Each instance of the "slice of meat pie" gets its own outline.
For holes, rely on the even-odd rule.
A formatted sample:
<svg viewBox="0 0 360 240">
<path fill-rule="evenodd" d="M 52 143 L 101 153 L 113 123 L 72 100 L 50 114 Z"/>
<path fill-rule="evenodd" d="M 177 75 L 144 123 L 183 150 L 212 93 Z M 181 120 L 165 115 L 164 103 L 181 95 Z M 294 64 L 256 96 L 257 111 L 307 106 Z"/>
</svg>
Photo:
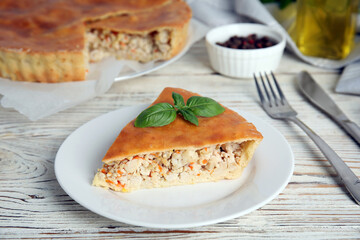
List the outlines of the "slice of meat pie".
<svg viewBox="0 0 360 240">
<path fill-rule="evenodd" d="M 134 126 L 134 120 L 126 125 L 108 151 L 103 159 L 104 165 L 96 174 L 93 181 L 93 185 L 124 192 L 147 188 L 165 187 L 215 181 L 225 179 L 234 179 L 240 177 L 244 169 L 248 164 L 253 155 L 256 148 L 263 138 L 252 123 L 247 122 L 243 117 L 226 107 L 223 113 L 214 117 L 199 117 L 199 125 L 197 126 L 185 120 L 179 114 L 174 121 L 168 125 L 159 127 L 138 128 Z M 191 96 L 199 95 L 179 88 L 165 88 L 152 105 L 159 103 L 168 103 L 173 104 L 172 97 L 173 92 L 181 94 L 186 102 Z"/>
<path fill-rule="evenodd" d="M 142 11 L 135 14 L 125 14 L 94 22 L 87 24 L 87 33 L 89 56 L 91 62 L 96 62 L 107 56 L 113 55 L 120 59 L 136 60 L 142 62 L 146 62 L 154 60 L 167 60 L 178 54 L 183 48 L 186 42 L 188 27 L 191 16 L 191 11 L 187 4 L 181 0 L 171 0 L 168 4 L 164 4 L 149 11 Z"/>
</svg>

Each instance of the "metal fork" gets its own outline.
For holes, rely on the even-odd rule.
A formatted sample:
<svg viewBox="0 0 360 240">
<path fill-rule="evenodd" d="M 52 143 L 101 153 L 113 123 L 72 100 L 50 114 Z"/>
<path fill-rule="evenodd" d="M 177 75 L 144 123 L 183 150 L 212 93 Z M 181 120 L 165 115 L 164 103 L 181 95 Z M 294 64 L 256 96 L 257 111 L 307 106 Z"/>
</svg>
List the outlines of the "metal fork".
<svg viewBox="0 0 360 240">
<path fill-rule="evenodd" d="M 286 99 L 272 71 L 271 74 L 274 84 L 272 84 L 267 74 L 264 74 L 266 82 L 260 72 L 260 78 L 259 83 L 255 73 L 254 76 L 255 83 L 260 98 L 262 107 L 269 116 L 275 119 L 281 119 L 290 121 L 296 124 L 311 138 L 335 169 L 341 180 L 356 202 L 356 203 L 360 205 L 360 180 L 328 144 L 312 130 L 296 117 L 297 113 L 290 105 Z M 262 84 L 262 89 L 259 85 L 260 79 Z"/>
</svg>

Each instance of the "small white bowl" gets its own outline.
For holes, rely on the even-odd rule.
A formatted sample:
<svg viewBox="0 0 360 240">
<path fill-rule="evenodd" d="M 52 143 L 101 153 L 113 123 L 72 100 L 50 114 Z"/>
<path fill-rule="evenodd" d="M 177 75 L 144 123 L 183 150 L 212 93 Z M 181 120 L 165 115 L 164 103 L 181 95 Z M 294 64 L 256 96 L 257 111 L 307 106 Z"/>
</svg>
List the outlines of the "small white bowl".
<svg viewBox="0 0 360 240">
<path fill-rule="evenodd" d="M 209 31 L 206 36 L 206 45 L 211 64 L 214 70 L 224 75 L 237 78 L 247 78 L 252 77 L 254 73 L 274 71 L 278 66 L 284 50 L 286 42 L 285 38 L 282 34 L 267 26 L 259 24 L 240 23 L 236 24 L 226 25 L 215 28 Z M 267 36 L 278 43 L 270 47 L 258 49 L 233 49 L 217 45 L 216 42 L 224 42 L 234 35 L 239 36 L 246 37 L 251 34 L 255 34 L 259 37 Z"/>
</svg>

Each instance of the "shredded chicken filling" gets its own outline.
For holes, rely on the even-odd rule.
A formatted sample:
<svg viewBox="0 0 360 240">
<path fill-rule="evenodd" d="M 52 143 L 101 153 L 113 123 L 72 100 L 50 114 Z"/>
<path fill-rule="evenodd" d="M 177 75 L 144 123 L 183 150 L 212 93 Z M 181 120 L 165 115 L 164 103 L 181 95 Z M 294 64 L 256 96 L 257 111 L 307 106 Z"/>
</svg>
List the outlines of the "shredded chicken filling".
<svg viewBox="0 0 360 240">
<path fill-rule="evenodd" d="M 240 163 L 240 158 L 242 151 L 242 146 L 238 143 L 226 143 L 226 144 L 210 146 L 195 150 L 176 150 L 137 155 L 120 161 L 107 164 L 104 164 L 103 168 L 99 169 L 98 176 L 102 179 L 113 189 L 126 189 L 127 184 L 130 188 L 147 187 L 162 181 L 171 182 L 182 182 L 187 183 L 196 176 L 209 177 L 213 175 L 223 175 L 225 170 L 227 172 L 235 171 Z"/>
<path fill-rule="evenodd" d="M 86 33 L 90 61 L 95 62 L 109 56 L 114 56 L 119 59 L 124 59 L 135 60 L 143 62 L 147 62 L 152 60 L 167 59 L 169 56 L 171 48 L 170 41 L 170 36 L 171 32 L 168 30 L 154 31 L 146 35 L 122 33 L 108 30 L 92 29 Z"/>
</svg>

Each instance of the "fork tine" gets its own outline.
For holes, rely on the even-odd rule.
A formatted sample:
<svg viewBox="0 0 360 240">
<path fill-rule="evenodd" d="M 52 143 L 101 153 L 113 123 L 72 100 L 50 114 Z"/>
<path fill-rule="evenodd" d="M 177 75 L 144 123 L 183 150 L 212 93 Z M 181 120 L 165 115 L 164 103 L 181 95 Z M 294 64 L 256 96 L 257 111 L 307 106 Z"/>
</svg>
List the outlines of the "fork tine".
<svg viewBox="0 0 360 240">
<path fill-rule="evenodd" d="M 272 84 L 271 84 L 267 73 L 265 72 L 264 71 L 264 75 L 270 88 L 270 90 L 273 96 L 275 104 L 277 105 L 278 103 L 278 98 L 273 89 Z"/>
<path fill-rule="evenodd" d="M 256 87 L 258 92 L 259 98 L 260 96 L 261 103 L 264 103 L 264 99 L 265 100 L 262 92 L 258 83 L 255 73 L 254 72 L 253 77 L 255 81 Z"/>
<path fill-rule="evenodd" d="M 286 103 L 287 101 L 277 81 L 272 71 L 271 70 L 271 74 L 273 79 L 276 86 L 282 102 L 284 105 L 285 101 Z"/>
<path fill-rule="evenodd" d="M 260 72 L 259 74 L 260 78 L 262 82 L 264 90 L 266 94 L 268 100 L 270 104 L 271 107 L 271 98 L 268 91 L 263 78 Z"/>
</svg>

